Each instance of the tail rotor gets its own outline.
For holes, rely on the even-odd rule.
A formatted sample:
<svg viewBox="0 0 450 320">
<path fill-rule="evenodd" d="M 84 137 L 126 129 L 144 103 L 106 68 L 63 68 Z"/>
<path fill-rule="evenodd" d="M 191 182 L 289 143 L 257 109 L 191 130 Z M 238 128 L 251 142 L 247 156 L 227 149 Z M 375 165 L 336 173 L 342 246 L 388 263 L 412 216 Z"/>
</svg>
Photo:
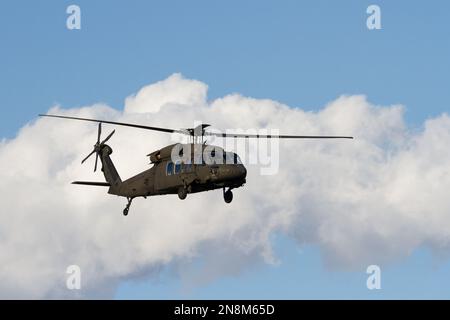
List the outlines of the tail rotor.
<svg viewBox="0 0 450 320">
<path fill-rule="evenodd" d="M 86 157 L 82 160 L 82 164 L 87 160 L 95 153 L 96 153 L 94 172 L 96 172 L 98 163 L 98 159 L 101 151 L 106 142 L 110 139 L 115 132 L 115 130 L 112 131 L 104 140 L 100 142 L 102 130 L 102 124 L 100 121 L 98 128 L 98 136 L 97 141 L 92 152 Z"/>
</svg>

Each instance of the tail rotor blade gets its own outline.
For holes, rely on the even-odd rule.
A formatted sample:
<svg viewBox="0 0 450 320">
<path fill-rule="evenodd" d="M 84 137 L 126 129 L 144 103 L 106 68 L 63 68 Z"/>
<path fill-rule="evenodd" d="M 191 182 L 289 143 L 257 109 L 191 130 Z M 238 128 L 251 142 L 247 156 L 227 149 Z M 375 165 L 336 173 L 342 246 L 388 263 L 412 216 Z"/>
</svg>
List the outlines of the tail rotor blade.
<svg viewBox="0 0 450 320">
<path fill-rule="evenodd" d="M 101 142 L 101 146 L 102 145 L 108 141 L 112 136 L 115 132 L 115 130 L 114 130 Z"/>
<path fill-rule="evenodd" d="M 100 121 L 98 128 L 98 136 L 97 143 L 100 143 L 100 141 L 102 130 L 102 124 Z"/>
<path fill-rule="evenodd" d="M 96 152 L 94 149 L 88 156 L 83 159 L 81 163 L 83 164 L 86 160 Z"/>
<path fill-rule="evenodd" d="M 97 166 L 99 154 L 97 152 L 95 160 L 94 172 L 96 172 L 97 168 Z"/>
</svg>

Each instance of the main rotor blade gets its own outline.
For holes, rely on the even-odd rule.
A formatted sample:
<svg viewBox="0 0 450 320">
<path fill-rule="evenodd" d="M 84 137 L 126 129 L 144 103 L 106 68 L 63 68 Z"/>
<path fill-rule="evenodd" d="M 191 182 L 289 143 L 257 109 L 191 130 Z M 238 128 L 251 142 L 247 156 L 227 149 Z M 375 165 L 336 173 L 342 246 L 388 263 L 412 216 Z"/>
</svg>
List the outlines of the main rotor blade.
<svg viewBox="0 0 450 320">
<path fill-rule="evenodd" d="M 223 133 L 203 132 L 203 136 L 215 136 L 225 138 L 263 138 L 268 139 L 272 138 L 289 139 L 354 139 L 350 136 L 323 136 L 291 135 L 270 135 L 248 134 L 237 134 Z M 73 117 L 54 115 L 45 115 L 41 114 L 38 116 L 45 117 L 49 117 L 65 119 L 87 121 L 93 122 L 110 124 L 130 127 L 149 130 L 164 132 L 169 133 L 178 133 L 193 136 L 193 132 L 190 132 L 190 129 L 184 130 L 178 130 L 166 128 L 147 126 L 135 124 L 102 120 L 94 119 Z"/>
<path fill-rule="evenodd" d="M 237 134 L 221 133 L 205 132 L 204 135 L 207 136 L 213 136 L 225 138 L 256 138 L 269 139 L 273 138 L 288 139 L 353 139 L 353 137 L 349 136 L 324 136 L 292 135 L 271 135 L 249 134 Z"/>
<path fill-rule="evenodd" d="M 180 130 L 176 130 L 168 128 L 154 127 L 128 123 L 120 122 L 109 121 L 96 119 L 83 118 L 73 117 L 54 115 L 45 115 L 41 114 L 38 116 L 44 117 L 48 117 L 66 119 L 74 120 L 87 121 L 99 123 L 103 123 L 117 125 L 137 128 L 142 129 L 157 131 L 169 133 L 179 133 L 186 134 L 186 133 Z"/>
<path fill-rule="evenodd" d="M 96 151 L 97 150 L 93 150 L 88 156 L 83 159 L 81 163 L 83 164 L 91 155 L 92 157 L 92 153 L 93 155 Z"/>
<path fill-rule="evenodd" d="M 102 130 L 102 123 L 99 123 L 98 130 L 98 136 L 97 143 L 100 143 L 100 141 Z"/>
<path fill-rule="evenodd" d="M 114 130 L 107 136 L 108 137 L 104 139 L 101 143 L 101 145 L 102 145 L 108 141 L 112 136 L 115 132 L 115 130 Z"/>
</svg>

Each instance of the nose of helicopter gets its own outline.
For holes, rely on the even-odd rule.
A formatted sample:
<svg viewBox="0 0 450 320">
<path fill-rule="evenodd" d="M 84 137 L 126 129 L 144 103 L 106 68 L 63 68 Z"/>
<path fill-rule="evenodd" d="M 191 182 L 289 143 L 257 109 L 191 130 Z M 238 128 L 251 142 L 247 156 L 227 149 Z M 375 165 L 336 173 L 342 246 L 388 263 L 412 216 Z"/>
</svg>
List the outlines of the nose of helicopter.
<svg viewBox="0 0 450 320">
<path fill-rule="evenodd" d="M 242 168 L 242 178 L 245 179 L 247 174 L 247 171 L 245 167 L 243 165 Z"/>
<path fill-rule="evenodd" d="M 247 172 L 246 168 L 242 165 L 237 165 L 235 169 L 234 167 L 234 173 L 237 179 L 245 179 L 247 174 Z"/>
<path fill-rule="evenodd" d="M 220 173 L 221 178 L 225 180 L 241 180 L 246 178 L 247 172 L 246 168 L 242 165 L 225 165 L 225 166 L 221 168 Z"/>
</svg>

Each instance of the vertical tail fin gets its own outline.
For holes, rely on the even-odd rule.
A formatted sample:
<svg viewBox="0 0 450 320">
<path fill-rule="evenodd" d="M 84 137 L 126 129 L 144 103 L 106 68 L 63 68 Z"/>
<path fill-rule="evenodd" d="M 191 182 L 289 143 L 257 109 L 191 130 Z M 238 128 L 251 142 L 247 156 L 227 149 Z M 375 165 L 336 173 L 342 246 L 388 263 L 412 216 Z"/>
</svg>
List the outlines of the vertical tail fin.
<svg viewBox="0 0 450 320">
<path fill-rule="evenodd" d="M 110 157 L 111 153 L 112 155 L 112 150 L 108 145 L 104 145 L 101 152 L 102 170 L 106 180 L 110 185 L 110 189 L 109 193 L 113 194 L 117 192 L 122 182 L 122 181 Z"/>
</svg>

